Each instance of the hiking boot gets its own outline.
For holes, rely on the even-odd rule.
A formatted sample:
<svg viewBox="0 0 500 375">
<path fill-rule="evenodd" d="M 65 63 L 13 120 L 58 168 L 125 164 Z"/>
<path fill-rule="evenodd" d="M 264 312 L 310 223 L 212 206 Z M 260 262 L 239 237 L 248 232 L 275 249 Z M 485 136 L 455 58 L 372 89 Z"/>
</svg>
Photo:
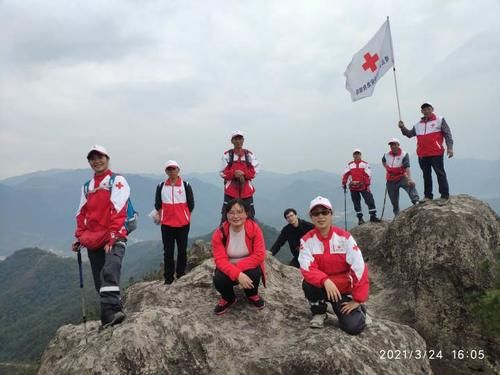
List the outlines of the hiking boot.
<svg viewBox="0 0 500 375">
<path fill-rule="evenodd" d="M 362 217 L 360 218 L 358 218 L 358 225 L 361 225 L 365 223 L 365 222 Z"/>
<path fill-rule="evenodd" d="M 437 204 L 441 206 L 447 204 L 449 201 L 449 197 L 445 197 L 441 196 L 436 202 Z"/>
<path fill-rule="evenodd" d="M 264 308 L 265 306 L 265 302 L 263 298 L 261 298 L 258 294 L 253 296 L 248 297 L 248 301 L 253 304 L 256 308 L 260 310 Z"/>
<path fill-rule="evenodd" d="M 121 323 L 125 320 L 126 316 L 124 312 L 120 310 L 120 311 L 105 315 L 108 319 L 108 320 L 105 324 L 102 320 L 102 325 L 99 330 L 103 330 L 107 328 Z"/>
<path fill-rule="evenodd" d="M 374 215 L 370 217 L 370 222 L 375 222 L 379 223 L 382 221 Z"/>
<path fill-rule="evenodd" d="M 221 298 L 217 304 L 214 310 L 214 313 L 217 315 L 223 315 L 229 308 L 231 306 L 236 302 L 236 297 L 233 301 L 229 302 L 222 298 Z"/>
<path fill-rule="evenodd" d="M 432 201 L 432 198 L 430 197 L 425 197 L 418 202 L 420 203 L 425 203 L 429 201 Z"/>
<path fill-rule="evenodd" d="M 170 279 L 165 279 L 164 284 L 167 285 L 171 285 L 174 281 L 173 277 L 172 279 L 168 278 Z"/>
<path fill-rule="evenodd" d="M 310 327 L 320 329 L 324 327 L 324 323 L 327 318 L 327 314 L 326 313 L 324 314 L 318 314 L 314 315 L 310 322 Z"/>
</svg>

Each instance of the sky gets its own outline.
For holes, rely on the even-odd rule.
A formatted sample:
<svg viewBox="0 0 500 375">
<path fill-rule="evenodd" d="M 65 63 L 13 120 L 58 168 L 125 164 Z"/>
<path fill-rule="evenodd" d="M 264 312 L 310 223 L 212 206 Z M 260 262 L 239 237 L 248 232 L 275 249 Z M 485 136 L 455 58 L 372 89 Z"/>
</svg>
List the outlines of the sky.
<svg viewBox="0 0 500 375">
<path fill-rule="evenodd" d="M 500 102 L 499 84 L 500 80 L 500 2 L 496 0 L 459 1 L 320 1 L 220 0 L 206 1 L 122 0 L 50 1 L 0 0 L 0 179 L 35 171 L 56 168 L 86 168 L 86 153 L 94 143 L 104 145 L 110 153 L 112 169 L 118 172 L 162 173 L 166 159 L 176 159 L 185 173 L 217 171 L 223 151 L 229 148 L 231 131 L 238 129 L 245 133 L 245 146 L 257 155 L 263 170 L 288 173 L 311 169 L 341 172 L 355 148 L 361 148 L 365 160 L 378 164 L 390 137 L 399 137 L 403 148 L 414 153 L 415 139 L 402 139 L 397 126 L 398 116 L 392 71 L 388 73 L 377 83 L 373 96 L 353 103 L 345 86 L 344 72 L 353 55 L 367 43 L 389 16 L 391 25 L 402 118 L 410 126 L 419 119 L 421 102 L 432 101 L 437 114 L 444 116 L 451 128 L 455 141 L 455 158 L 500 159 L 500 133 L 496 110 Z"/>
</svg>

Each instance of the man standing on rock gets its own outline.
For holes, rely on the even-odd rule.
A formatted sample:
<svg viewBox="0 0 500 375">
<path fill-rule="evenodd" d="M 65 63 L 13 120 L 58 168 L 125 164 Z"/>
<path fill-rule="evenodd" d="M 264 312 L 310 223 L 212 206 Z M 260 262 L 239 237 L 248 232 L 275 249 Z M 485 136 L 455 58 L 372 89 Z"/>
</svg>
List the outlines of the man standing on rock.
<svg viewBox="0 0 500 375">
<path fill-rule="evenodd" d="M 361 158 L 361 150 L 356 148 L 353 152 L 353 161 L 349 162 L 345 170 L 342 180 L 342 186 L 345 193 L 348 182 L 353 203 L 358 220 L 358 225 L 364 224 L 363 214 L 361 206 L 361 198 L 362 196 L 369 209 L 370 219 L 371 222 L 380 222 L 376 215 L 376 209 L 373 196 L 370 190 L 371 180 L 371 166 Z"/>
<path fill-rule="evenodd" d="M 221 162 L 220 175 L 224 180 L 224 200 L 222 208 L 222 216 L 225 211 L 225 207 L 230 200 L 235 199 L 241 199 L 250 207 L 250 218 L 255 217 L 255 211 L 253 197 L 255 190 L 252 181 L 258 173 L 260 169 L 260 165 L 252 151 L 243 148 L 244 136 L 242 132 L 238 130 L 232 133 L 231 138 L 231 142 L 234 148 L 224 152 Z"/>
<path fill-rule="evenodd" d="M 393 212 L 396 217 L 399 213 L 399 189 L 401 188 L 405 190 L 408 194 L 412 203 L 417 205 L 419 198 L 414 182 L 411 178 L 409 155 L 400 148 L 400 141 L 396 138 L 391 138 L 388 143 L 391 150 L 383 155 L 382 162 L 386 170 L 386 183 L 387 191 L 393 207 Z"/>
<path fill-rule="evenodd" d="M 305 220 L 299 218 L 295 209 L 289 208 L 284 211 L 284 216 L 288 224 L 283 227 L 278 237 L 270 250 L 273 256 L 277 254 L 286 241 L 288 241 L 289 247 L 293 257 L 289 265 L 294 267 L 299 268 L 298 259 L 300 244 L 300 238 L 315 227 L 313 224 Z"/>
<path fill-rule="evenodd" d="M 365 309 L 362 304 L 368 299 L 369 286 L 368 271 L 363 259 L 361 251 L 350 233 L 332 225 L 333 210 L 330 201 L 323 197 L 319 196 L 311 201 L 309 213 L 315 229 L 307 233 L 301 240 L 301 245 L 299 257 L 300 270 L 304 278 L 303 285 L 305 296 L 309 301 L 313 317 L 310 323 L 311 328 L 322 328 L 327 317 L 327 307 L 326 302 L 330 302 L 339 321 L 339 325 L 342 330 L 352 335 L 358 335 L 365 327 Z"/>
<path fill-rule="evenodd" d="M 94 173 L 93 178 L 82 186 L 80 203 L 76 218 L 77 226 L 75 233 L 76 240 L 72 244 L 73 251 L 78 252 L 81 246 L 87 248 L 94 281 L 95 287 L 100 296 L 101 320 L 103 328 L 121 323 L 126 317 L 122 309 L 122 302 L 120 292 L 120 278 L 122 261 L 124 256 L 128 231 L 125 227 L 130 188 L 124 176 L 112 173 L 109 167 L 109 154 L 103 146 L 95 145 L 88 151 L 87 160 Z"/>
<path fill-rule="evenodd" d="M 433 113 L 434 107 L 430 102 L 426 102 L 421 105 L 421 110 L 423 117 L 411 129 L 407 129 L 401 120 L 398 125 L 401 130 L 402 134 L 409 138 L 417 136 L 417 155 L 419 159 L 419 164 L 423 172 L 424 186 L 424 197 L 423 202 L 433 199 L 432 170 L 436 173 L 441 196 L 440 201 L 444 204 L 449 198 L 449 187 L 445 170 L 444 165 L 443 157 L 445 150 L 443 146 L 443 139 L 446 142 L 448 159 L 454 156 L 451 130 L 443 117 L 438 116 Z"/>
</svg>

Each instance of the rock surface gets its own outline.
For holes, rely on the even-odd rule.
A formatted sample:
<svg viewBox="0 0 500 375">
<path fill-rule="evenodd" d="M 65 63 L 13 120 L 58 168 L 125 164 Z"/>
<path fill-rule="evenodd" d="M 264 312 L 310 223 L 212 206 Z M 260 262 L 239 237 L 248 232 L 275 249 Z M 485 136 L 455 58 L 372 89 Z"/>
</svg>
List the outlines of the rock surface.
<svg viewBox="0 0 500 375">
<path fill-rule="evenodd" d="M 382 360 L 383 351 L 407 349 L 424 351 L 427 345 L 414 329 L 404 325 L 373 317 L 371 323 L 360 336 L 349 336 L 338 329 L 335 318 L 330 317 L 323 331 L 309 329 L 309 309 L 301 288 L 301 277 L 298 270 L 281 264 L 271 256 L 267 258 L 267 287 L 259 290 L 267 302 L 267 307 L 259 312 L 247 303 L 241 290 L 236 286 L 238 301 L 224 316 L 215 316 L 212 312 L 218 297 L 212 285 L 213 260 L 207 260 L 168 288 L 159 282 L 138 283 L 129 288 L 126 305 L 127 320 L 121 325 L 99 332 L 97 322 L 89 322 L 89 343 L 85 343 L 83 326 L 66 325 L 60 328 L 43 355 L 39 374 L 73 374 L 77 373 L 98 374 L 284 374 L 430 374 L 431 368 L 428 359 Z"/>
<path fill-rule="evenodd" d="M 468 305 L 468 296 L 474 293 L 480 293 L 493 286 L 500 250 L 500 227 L 497 215 L 483 202 L 465 195 L 460 195 L 451 198 L 446 205 L 441 206 L 434 202 L 430 202 L 404 210 L 390 223 L 359 226 L 351 231 L 370 264 L 370 277 L 372 284 L 371 307 L 375 315 L 410 325 L 424 337 L 429 348 L 442 349 L 447 359 L 451 358 L 452 350 L 484 349 L 490 361 L 432 361 L 435 372 L 443 373 L 443 368 L 450 373 L 470 373 L 473 369 L 493 373 L 499 373 L 500 347 L 497 339 L 483 337 L 478 323 Z"/>
</svg>

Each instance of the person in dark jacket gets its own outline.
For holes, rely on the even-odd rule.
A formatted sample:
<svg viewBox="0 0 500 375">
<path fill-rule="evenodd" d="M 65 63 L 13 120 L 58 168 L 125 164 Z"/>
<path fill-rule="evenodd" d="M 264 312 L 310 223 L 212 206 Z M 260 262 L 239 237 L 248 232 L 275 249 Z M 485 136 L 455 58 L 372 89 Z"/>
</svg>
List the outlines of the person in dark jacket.
<svg viewBox="0 0 500 375">
<path fill-rule="evenodd" d="M 288 241 L 289 247 L 293 257 L 289 264 L 291 266 L 299 268 L 298 258 L 300 245 L 300 240 L 304 234 L 313 229 L 314 229 L 314 225 L 307 221 L 299 218 L 295 209 L 289 208 L 284 211 L 284 217 L 288 223 L 287 225 L 283 227 L 277 239 L 271 248 L 272 255 L 275 256 L 280 250 L 283 245 Z"/>
<path fill-rule="evenodd" d="M 161 224 L 161 230 L 164 249 L 164 272 L 165 284 L 169 285 L 174 282 L 174 273 L 179 280 L 185 273 L 187 261 L 187 249 L 188 235 L 190 227 L 191 214 L 195 206 L 193 192 L 190 184 L 179 176 L 180 168 L 178 163 L 173 160 L 168 160 L 165 166 L 165 171 L 168 176 L 167 180 L 161 183 L 157 187 L 155 197 L 155 204 L 156 214 L 155 221 Z M 177 244 L 177 263 L 175 266 L 174 257 L 175 241 Z"/>
</svg>

